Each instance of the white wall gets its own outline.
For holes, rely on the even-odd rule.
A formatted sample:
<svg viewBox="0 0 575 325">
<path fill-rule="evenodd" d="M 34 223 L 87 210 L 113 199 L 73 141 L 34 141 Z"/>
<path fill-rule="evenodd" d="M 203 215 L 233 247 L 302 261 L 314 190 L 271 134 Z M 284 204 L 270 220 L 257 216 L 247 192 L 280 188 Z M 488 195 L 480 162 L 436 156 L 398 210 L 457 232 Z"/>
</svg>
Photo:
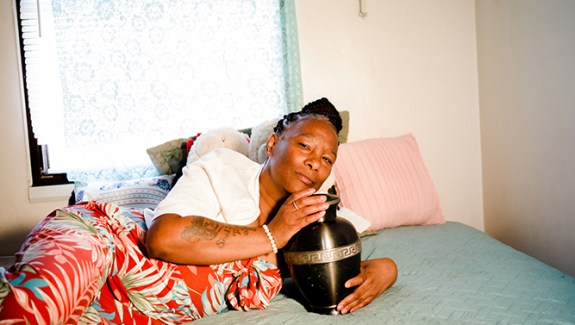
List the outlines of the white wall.
<svg viewBox="0 0 575 325">
<path fill-rule="evenodd" d="M 437 186 L 447 220 L 459 221 L 482 230 L 483 220 L 478 86 L 474 2 L 470 0 L 365 0 L 368 17 L 359 18 L 359 2 L 355 0 L 296 0 L 296 5 L 304 95 L 306 101 L 326 96 L 339 108 L 351 111 L 349 141 L 381 136 L 394 136 L 413 132 L 419 143 L 423 157 Z"/>
<path fill-rule="evenodd" d="M 487 233 L 525 252 L 575 276 L 575 56 L 575 1 L 563 0 L 546 1 L 530 0 L 510 1 L 482 0 L 477 2 L 481 113 L 481 128 L 483 148 L 485 211 L 485 225 Z"/>
<path fill-rule="evenodd" d="M 368 16 L 363 18 L 358 17 L 359 7 L 357 0 L 296 0 L 304 93 L 306 102 L 324 96 L 329 98 L 337 107 L 351 111 L 350 141 L 381 136 L 394 136 L 412 132 L 419 142 L 424 159 L 437 186 L 447 219 L 460 221 L 478 229 L 483 229 L 482 186 L 475 32 L 475 12 L 473 0 L 365 0 Z M 0 189 L 0 254 L 11 254 L 17 249 L 26 233 L 47 213 L 66 204 L 66 199 L 43 203 L 29 203 L 28 198 L 29 173 L 26 155 L 27 146 L 22 118 L 17 59 L 16 38 L 10 0 L 0 0 L 0 125 L 2 154 L 0 158 L 0 177 L 4 182 Z"/>
</svg>

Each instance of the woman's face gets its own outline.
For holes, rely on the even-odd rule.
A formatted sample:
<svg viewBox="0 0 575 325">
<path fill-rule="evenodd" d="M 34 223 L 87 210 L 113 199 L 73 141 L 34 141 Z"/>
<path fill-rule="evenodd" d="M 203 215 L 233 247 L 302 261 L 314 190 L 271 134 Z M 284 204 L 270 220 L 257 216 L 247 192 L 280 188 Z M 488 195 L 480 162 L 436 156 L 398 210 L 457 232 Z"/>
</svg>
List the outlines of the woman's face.
<svg viewBox="0 0 575 325">
<path fill-rule="evenodd" d="M 281 136 L 273 135 L 268 142 L 268 147 L 270 175 L 275 183 L 289 193 L 294 193 L 312 187 L 318 190 L 329 174 L 337 156 L 338 144 L 337 133 L 328 121 L 310 118 L 296 121 L 285 130 Z"/>
</svg>

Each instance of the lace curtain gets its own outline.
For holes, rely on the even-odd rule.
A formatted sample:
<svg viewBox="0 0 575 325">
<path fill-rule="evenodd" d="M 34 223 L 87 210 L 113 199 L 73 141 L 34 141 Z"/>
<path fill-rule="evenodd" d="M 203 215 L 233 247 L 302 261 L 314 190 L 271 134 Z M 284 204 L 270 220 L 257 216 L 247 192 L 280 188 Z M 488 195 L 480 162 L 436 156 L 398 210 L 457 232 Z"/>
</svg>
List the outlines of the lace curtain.
<svg viewBox="0 0 575 325">
<path fill-rule="evenodd" d="M 247 128 L 301 107 L 301 89 L 299 75 L 299 62 L 293 0 L 148 0 L 126 1 L 82 0 L 52 0 L 53 32 L 59 65 L 59 76 L 62 93 L 62 126 L 51 132 L 61 133 L 62 143 L 49 143 L 50 171 L 66 171 L 70 180 L 81 182 L 96 180 L 117 180 L 156 175 L 156 171 L 146 153 L 146 149 L 170 140 L 187 137 L 212 128 L 227 126 Z"/>
</svg>

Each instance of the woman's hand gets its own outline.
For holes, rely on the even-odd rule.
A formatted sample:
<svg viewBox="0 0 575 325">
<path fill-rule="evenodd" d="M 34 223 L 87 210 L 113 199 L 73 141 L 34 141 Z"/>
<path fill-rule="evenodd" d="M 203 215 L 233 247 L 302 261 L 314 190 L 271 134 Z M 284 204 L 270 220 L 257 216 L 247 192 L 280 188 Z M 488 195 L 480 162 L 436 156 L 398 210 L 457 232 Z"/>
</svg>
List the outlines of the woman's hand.
<svg viewBox="0 0 575 325">
<path fill-rule="evenodd" d="M 394 261 L 388 258 L 382 258 L 366 261 L 362 261 L 360 274 L 344 283 L 346 288 L 357 287 L 351 294 L 346 297 L 337 305 L 337 309 L 341 314 L 345 314 L 349 312 L 353 312 L 365 306 L 394 284 L 397 278 L 397 267 Z"/>
<path fill-rule="evenodd" d="M 316 191 L 313 187 L 308 189 L 292 194 L 282 205 L 269 224 L 269 228 L 273 235 L 278 248 L 283 248 L 287 243 L 291 237 L 304 227 L 318 220 L 324 216 L 329 206 L 326 202 L 326 195 L 312 195 Z"/>
</svg>

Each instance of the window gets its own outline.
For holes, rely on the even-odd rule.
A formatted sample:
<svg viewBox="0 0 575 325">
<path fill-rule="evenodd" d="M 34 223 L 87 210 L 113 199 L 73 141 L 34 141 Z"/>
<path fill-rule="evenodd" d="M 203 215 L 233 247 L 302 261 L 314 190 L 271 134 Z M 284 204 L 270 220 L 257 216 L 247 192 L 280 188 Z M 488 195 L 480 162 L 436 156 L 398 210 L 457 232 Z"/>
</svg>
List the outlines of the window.
<svg viewBox="0 0 575 325">
<path fill-rule="evenodd" d="M 184 138 L 214 127 L 228 126 L 246 128 L 298 108 L 301 104 L 301 92 L 293 0 L 149 0 L 127 1 L 77 0 L 18 0 L 18 9 L 25 80 L 25 89 L 34 185 L 45 185 L 70 180 L 84 182 L 96 179 L 126 179 L 156 174 L 145 149 L 176 138 Z"/>
</svg>

